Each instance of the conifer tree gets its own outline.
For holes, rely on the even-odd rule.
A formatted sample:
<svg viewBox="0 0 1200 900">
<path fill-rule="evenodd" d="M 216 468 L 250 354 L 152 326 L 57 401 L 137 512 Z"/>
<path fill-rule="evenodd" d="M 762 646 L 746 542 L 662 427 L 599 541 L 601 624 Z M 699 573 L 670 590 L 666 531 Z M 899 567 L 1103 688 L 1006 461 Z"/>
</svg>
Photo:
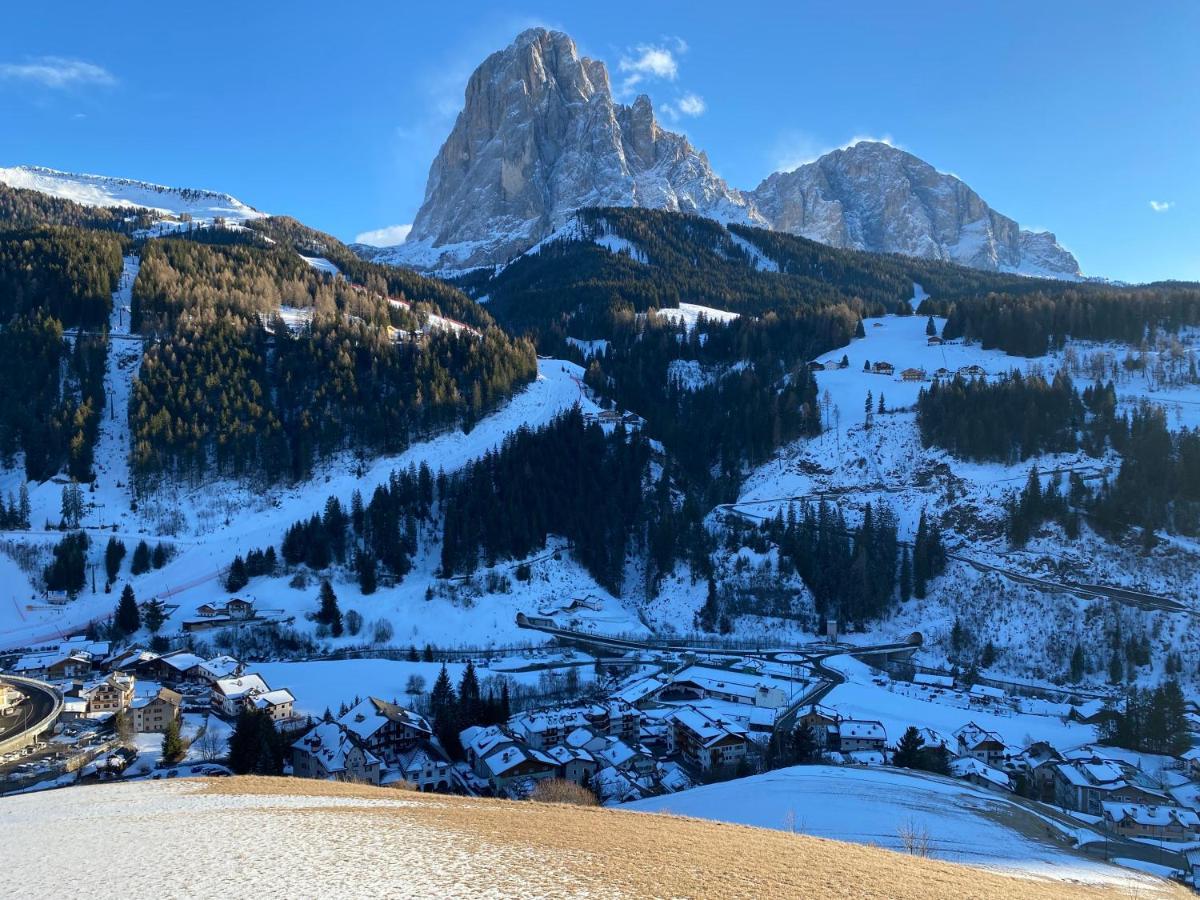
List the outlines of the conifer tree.
<svg viewBox="0 0 1200 900">
<path fill-rule="evenodd" d="M 901 737 L 893 754 L 892 763 L 895 767 L 914 769 L 921 769 L 921 758 L 924 741 L 915 725 L 910 725 Z"/>
<path fill-rule="evenodd" d="M 120 565 L 126 553 L 126 549 L 124 543 L 115 537 L 110 537 L 105 548 L 105 569 L 108 582 L 114 582 L 120 570 Z"/>
<path fill-rule="evenodd" d="M 169 763 L 175 763 L 183 757 L 185 750 L 180 732 L 179 722 L 177 718 L 169 722 L 163 734 L 161 749 L 161 755 L 163 760 Z"/>
<path fill-rule="evenodd" d="M 225 584 L 226 590 L 232 593 L 239 591 L 249 583 L 249 578 L 245 561 L 241 555 L 236 555 L 230 566 L 226 577 Z"/>
<path fill-rule="evenodd" d="M 114 617 L 114 625 L 121 634 L 128 635 L 135 633 L 140 627 L 140 613 L 131 584 L 126 584 L 120 597 Z"/>
<path fill-rule="evenodd" d="M 147 629 L 152 634 L 156 634 L 161 628 L 165 621 L 166 616 L 165 605 L 163 601 L 156 597 L 146 603 L 145 611 L 143 617 L 143 623 Z"/>
<path fill-rule="evenodd" d="M 325 578 L 321 585 L 319 597 L 319 608 L 316 621 L 328 626 L 333 637 L 340 637 L 343 633 L 344 627 L 341 613 L 336 595 L 329 580 Z"/>
<path fill-rule="evenodd" d="M 147 543 L 143 540 L 136 545 L 132 558 L 130 573 L 136 576 L 150 571 L 151 565 L 151 552 Z"/>
</svg>

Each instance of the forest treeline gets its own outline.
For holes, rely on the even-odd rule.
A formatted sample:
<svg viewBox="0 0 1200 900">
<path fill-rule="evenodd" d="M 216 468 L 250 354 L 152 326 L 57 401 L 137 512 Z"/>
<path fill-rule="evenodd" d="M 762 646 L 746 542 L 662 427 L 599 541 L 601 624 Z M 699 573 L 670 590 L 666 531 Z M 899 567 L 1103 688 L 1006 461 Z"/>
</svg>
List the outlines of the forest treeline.
<svg viewBox="0 0 1200 900">
<path fill-rule="evenodd" d="M 67 327 L 101 328 L 106 326 L 111 308 L 111 297 L 120 277 L 125 239 L 114 233 L 66 227 L 38 227 L 29 229 L 0 230 L 0 325 L 17 315 L 48 313 Z"/>
</svg>

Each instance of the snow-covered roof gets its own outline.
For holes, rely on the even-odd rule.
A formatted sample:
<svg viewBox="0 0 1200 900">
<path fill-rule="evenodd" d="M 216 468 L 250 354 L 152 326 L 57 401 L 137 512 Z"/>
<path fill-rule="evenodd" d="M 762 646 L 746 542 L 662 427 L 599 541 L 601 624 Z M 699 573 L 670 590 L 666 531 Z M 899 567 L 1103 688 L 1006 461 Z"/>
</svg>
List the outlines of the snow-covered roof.
<svg viewBox="0 0 1200 900">
<path fill-rule="evenodd" d="M 921 685 L 951 688 L 954 686 L 954 677 L 947 675 L 942 675 L 927 673 L 916 673 L 913 678 L 914 683 Z"/>
<path fill-rule="evenodd" d="M 554 759 L 558 764 L 563 765 L 575 760 L 587 762 L 595 762 L 593 755 L 586 750 L 581 748 L 573 748 L 562 745 L 558 745 L 546 751 L 547 755 Z"/>
<path fill-rule="evenodd" d="M 1189 809 L 1170 806 L 1109 802 L 1103 802 L 1104 816 L 1116 822 L 1130 821 L 1143 826 L 1157 826 L 1162 827 L 1177 824 L 1185 828 L 1194 829 L 1200 827 L 1200 815 Z"/>
<path fill-rule="evenodd" d="M 484 757 L 498 746 L 507 743 L 514 743 L 514 738 L 497 725 L 487 726 L 472 725 L 460 732 L 460 741 L 465 749 L 469 749 L 478 757 Z"/>
<path fill-rule="evenodd" d="M 253 702 L 257 709 L 264 709 L 289 703 L 294 703 L 295 699 L 291 692 L 286 689 L 275 689 L 264 693 L 255 695 Z"/>
<path fill-rule="evenodd" d="M 241 665 L 240 661 L 230 655 L 220 655 L 212 658 L 202 663 L 200 667 L 202 672 L 215 680 L 226 678 L 234 674 Z"/>
<path fill-rule="evenodd" d="M 178 706 L 182 704 L 182 697 L 179 693 L 165 687 L 161 687 L 154 695 L 137 697 L 131 702 L 132 708 L 143 708 L 149 705 L 156 700 L 161 699 L 174 705 Z"/>
<path fill-rule="evenodd" d="M 996 733 L 983 728 L 974 722 L 969 722 L 954 732 L 954 736 L 961 744 L 969 749 L 975 749 L 985 743 L 995 743 L 1003 746 L 1004 742 L 1002 737 Z"/>
<path fill-rule="evenodd" d="M 862 740 L 873 740 L 886 741 L 886 731 L 881 722 L 872 720 L 842 719 L 837 725 L 839 735 L 843 740 L 847 738 Z"/>
<path fill-rule="evenodd" d="M 214 690 L 230 699 L 236 699 L 244 697 L 249 694 L 266 693 L 271 690 L 262 677 L 254 673 L 247 673 L 240 676 L 221 679 L 214 683 Z"/>
<path fill-rule="evenodd" d="M 985 764 L 979 760 L 972 757 L 963 757 L 950 762 L 950 770 L 953 775 L 963 778 L 973 776 L 981 778 L 998 786 L 1011 790 L 1012 784 L 1008 774 Z"/>
<path fill-rule="evenodd" d="M 520 743 L 511 742 L 499 746 L 483 758 L 483 763 L 493 776 L 500 777 L 520 765 L 528 761 L 536 762 L 552 768 L 557 767 L 558 763 L 553 757 Z"/>
<path fill-rule="evenodd" d="M 320 723 L 292 745 L 294 749 L 309 753 L 319 759 L 326 770 L 332 774 L 345 771 L 347 755 L 357 746 L 352 735 L 337 721 Z M 380 760 L 366 748 L 359 746 L 367 765 L 379 764 Z"/>
<path fill-rule="evenodd" d="M 992 699 L 1000 699 L 1006 696 L 1003 690 L 979 684 L 971 685 L 969 693 L 974 697 L 982 697 Z"/>
<path fill-rule="evenodd" d="M 198 666 L 201 666 L 205 661 L 200 657 L 192 653 L 183 651 L 163 655 L 159 657 L 159 661 L 168 665 L 180 672 L 184 672 Z"/>
<path fill-rule="evenodd" d="M 633 682 L 614 694 L 615 698 L 631 704 L 636 704 L 664 686 L 666 682 L 656 677 L 646 677 Z"/>
<path fill-rule="evenodd" d="M 703 747 L 708 747 L 728 737 L 734 737 L 746 740 L 746 731 L 738 724 L 719 717 L 714 717 L 705 711 L 692 706 L 684 706 L 673 711 L 670 718 L 696 735 Z"/>
<path fill-rule="evenodd" d="M 390 722 L 397 722 L 428 734 L 433 732 L 425 719 L 416 713 L 400 705 L 391 703 L 375 697 L 369 697 L 357 704 L 338 719 L 343 725 L 363 739 L 368 740 Z"/>
</svg>

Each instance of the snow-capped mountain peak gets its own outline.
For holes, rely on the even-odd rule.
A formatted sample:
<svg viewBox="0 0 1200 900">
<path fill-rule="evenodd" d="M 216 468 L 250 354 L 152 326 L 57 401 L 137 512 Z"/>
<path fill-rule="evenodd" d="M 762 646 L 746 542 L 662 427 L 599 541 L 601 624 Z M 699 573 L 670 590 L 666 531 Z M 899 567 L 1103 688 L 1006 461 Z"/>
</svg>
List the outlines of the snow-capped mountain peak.
<svg viewBox="0 0 1200 900">
<path fill-rule="evenodd" d="M 200 221 L 222 218 L 233 223 L 262 217 L 266 214 L 225 193 L 191 188 L 175 188 L 138 180 L 90 174 L 69 173 L 39 166 L 17 166 L 9 168 L 0 167 L 0 182 L 15 188 L 28 189 L 88 206 L 116 208 L 145 208 L 167 215 L 187 214 Z"/>
<path fill-rule="evenodd" d="M 614 100 L 605 63 L 580 56 L 569 35 L 536 27 L 520 33 L 510 46 L 489 56 L 473 73 L 466 88 L 464 107 L 430 169 L 425 198 L 406 243 L 383 255 L 395 261 L 431 268 L 473 266 L 507 261 L 561 227 L 575 209 L 588 206 L 642 206 L 694 212 L 724 220 L 761 223 L 738 191 L 730 189 L 685 137 L 661 128 L 645 95 L 626 106 Z"/>
</svg>

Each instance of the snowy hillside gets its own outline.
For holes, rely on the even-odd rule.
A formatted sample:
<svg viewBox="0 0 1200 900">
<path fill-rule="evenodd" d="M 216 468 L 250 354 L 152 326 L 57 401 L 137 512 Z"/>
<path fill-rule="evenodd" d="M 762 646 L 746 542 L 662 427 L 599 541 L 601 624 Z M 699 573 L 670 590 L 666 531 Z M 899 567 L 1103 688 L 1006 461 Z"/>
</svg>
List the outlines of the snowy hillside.
<svg viewBox="0 0 1200 900">
<path fill-rule="evenodd" d="M 928 829 L 932 858 L 1059 881 L 1147 888 L 1151 881 L 1031 836 L 1035 833 L 1045 834 L 1046 827 L 1066 828 L 1054 820 L 1039 821 L 1028 812 L 997 793 L 952 780 L 884 769 L 800 766 L 723 784 L 704 786 L 675 795 L 635 802 L 626 808 L 718 820 L 904 851 L 903 833 L 906 828 Z"/>
<path fill-rule="evenodd" d="M 0 167 L 0 182 L 15 188 L 29 189 L 87 206 L 143 208 L 171 216 L 190 215 L 195 221 L 208 222 L 219 217 L 233 223 L 264 217 L 263 213 L 227 194 L 208 190 L 170 187 L 137 180 L 98 175 L 70 173 L 37 166 L 19 166 L 8 168 Z"/>
</svg>

